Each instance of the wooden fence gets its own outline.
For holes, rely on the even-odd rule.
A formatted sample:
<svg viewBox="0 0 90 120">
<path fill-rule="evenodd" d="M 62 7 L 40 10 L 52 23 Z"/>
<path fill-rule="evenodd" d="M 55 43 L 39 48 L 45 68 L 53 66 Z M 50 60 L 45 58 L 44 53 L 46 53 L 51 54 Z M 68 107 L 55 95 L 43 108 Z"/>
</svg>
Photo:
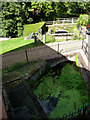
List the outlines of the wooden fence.
<svg viewBox="0 0 90 120">
<path fill-rule="evenodd" d="M 56 20 L 52 21 L 46 21 L 46 25 L 57 24 L 63 24 L 68 23 L 72 23 L 72 24 L 77 22 L 78 18 L 77 17 L 75 18 L 57 18 Z"/>
</svg>

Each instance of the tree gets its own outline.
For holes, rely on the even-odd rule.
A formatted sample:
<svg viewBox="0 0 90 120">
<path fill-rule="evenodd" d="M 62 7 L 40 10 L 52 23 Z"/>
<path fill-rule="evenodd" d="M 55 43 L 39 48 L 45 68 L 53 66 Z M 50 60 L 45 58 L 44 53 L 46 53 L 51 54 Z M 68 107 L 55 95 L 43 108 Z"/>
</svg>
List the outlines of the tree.
<svg viewBox="0 0 90 120">
<path fill-rule="evenodd" d="M 52 6 L 52 2 L 32 2 L 31 5 L 31 9 L 30 9 L 32 12 L 33 17 L 32 15 L 33 18 L 35 22 L 36 20 L 36 22 L 42 20 L 48 20 L 46 19 L 50 18 L 50 14 L 55 11 L 53 10 Z"/>
<path fill-rule="evenodd" d="M 31 3 L 27 3 L 19 2 L 21 3 L 17 2 L 4 2 L 6 3 L 2 3 L 2 17 L 3 15 L 2 19 L 3 31 L 2 36 L 7 37 L 11 37 L 20 36 L 22 35 L 23 27 L 24 24 L 27 24 L 32 22 L 32 18 L 30 18 L 30 13 L 29 8 L 31 7 Z"/>
<path fill-rule="evenodd" d="M 67 8 L 66 3 L 62 2 L 32 2 L 31 5 L 31 9 L 33 16 L 34 21 L 43 20 L 50 20 L 55 18 L 56 17 L 62 17 L 63 15 L 63 13 L 67 12 Z"/>
<path fill-rule="evenodd" d="M 89 2 L 84 2 L 86 1 L 82 2 L 70 2 L 69 5 L 70 12 L 73 13 L 80 15 L 81 14 L 86 14 L 87 12 L 87 7 Z"/>
<path fill-rule="evenodd" d="M 54 20 L 57 16 L 57 18 L 64 17 L 67 15 L 74 15 L 72 14 L 73 12 L 76 16 L 77 14 L 79 15 L 85 13 L 90 13 L 90 2 L 76 2 L 78 3 L 72 2 L 41 2 L 36 2 L 32 1 L 34 2 L 2 2 L 2 14 L 0 11 L 0 17 L 1 15 L 0 21 L 0 25 L 2 26 L 0 30 L 0 36 L 8 37 L 12 37 L 21 36 L 23 32 L 23 28 L 25 24 L 35 23 L 38 22 L 43 21 Z M 85 1 L 87 0 L 83 0 Z"/>
</svg>

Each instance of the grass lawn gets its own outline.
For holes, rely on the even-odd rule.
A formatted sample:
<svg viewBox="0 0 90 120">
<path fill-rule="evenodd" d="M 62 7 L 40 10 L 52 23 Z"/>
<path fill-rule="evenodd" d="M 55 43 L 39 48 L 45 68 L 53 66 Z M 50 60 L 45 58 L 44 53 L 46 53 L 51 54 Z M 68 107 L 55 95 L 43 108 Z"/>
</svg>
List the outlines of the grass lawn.
<svg viewBox="0 0 90 120">
<path fill-rule="evenodd" d="M 41 41 L 40 43 L 39 41 L 36 46 L 34 43 L 34 39 L 28 40 L 24 40 L 24 37 L 20 37 L 20 38 L 13 39 L 0 42 L 1 45 L 2 43 L 2 51 L 0 51 L 0 54 L 7 53 L 8 52 L 21 50 L 34 47 L 42 45 Z"/>
<path fill-rule="evenodd" d="M 75 112 L 78 108 L 80 108 L 84 105 L 88 103 L 88 92 L 86 86 L 80 73 L 79 69 L 77 69 L 77 67 L 72 64 L 67 63 L 63 66 L 62 70 L 60 65 L 55 69 L 50 70 L 47 74 L 42 77 L 41 78 L 41 82 L 37 87 L 33 89 L 33 91 L 37 98 L 38 99 L 41 101 L 46 101 L 45 105 L 48 106 L 49 106 L 50 100 L 52 98 L 54 98 L 54 105 L 56 101 L 56 105 L 53 109 L 49 114 L 49 118 L 61 118 L 64 114 L 68 114 L 67 115 L 71 112 Z"/>
</svg>

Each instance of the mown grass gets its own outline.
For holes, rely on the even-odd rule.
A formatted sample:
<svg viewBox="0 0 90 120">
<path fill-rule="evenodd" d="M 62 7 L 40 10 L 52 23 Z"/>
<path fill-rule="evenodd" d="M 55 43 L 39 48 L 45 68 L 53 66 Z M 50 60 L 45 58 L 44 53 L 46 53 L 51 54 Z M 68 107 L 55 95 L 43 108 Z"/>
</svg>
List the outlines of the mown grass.
<svg viewBox="0 0 90 120">
<path fill-rule="evenodd" d="M 69 114 L 70 112 L 74 112 L 79 108 L 80 108 L 85 104 L 87 104 L 88 100 L 88 92 L 86 86 L 80 73 L 79 68 L 77 72 L 76 67 L 76 66 L 68 64 L 65 64 L 65 65 L 62 69 L 60 74 L 60 70 L 58 69 L 54 71 L 51 70 L 50 72 L 41 78 L 41 80 L 42 82 L 38 85 L 36 89 L 33 90 L 35 95 L 36 95 L 37 99 L 44 100 L 46 100 L 47 102 L 48 97 L 52 97 L 57 98 L 60 93 L 60 91 L 63 91 L 56 106 L 50 114 L 49 117 L 52 118 L 62 117 L 65 114 Z"/>
<path fill-rule="evenodd" d="M 24 37 L 20 37 L 20 38 L 13 39 L 0 42 L 0 43 L 2 46 L 2 51 L 1 49 L 0 54 L 7 53 L 8 52 L 21 50 L 34 47 L 42 45 L 42 43 L 38 41 L 36 45 L 34 43 L 34 39 L 24 40 Z"/>
</svg>

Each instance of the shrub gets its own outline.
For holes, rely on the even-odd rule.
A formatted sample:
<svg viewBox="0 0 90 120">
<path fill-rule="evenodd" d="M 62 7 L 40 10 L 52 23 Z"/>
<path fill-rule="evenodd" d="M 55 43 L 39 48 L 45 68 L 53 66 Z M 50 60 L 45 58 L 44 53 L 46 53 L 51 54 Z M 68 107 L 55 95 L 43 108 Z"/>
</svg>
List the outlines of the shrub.
<svg viewBox="0 0 90 120">
<path fill-rule="evenodd" d="M 55 42 L 55 38 L 47 34 L 46 35 L 46 43 L 53 42 Z"/>
<path fill-rule="evenodd" d="M 88 24 L 89 20 L 89 15 L 85 14 L 81 15 L 80 16 L 78 19 L 77 24 L 79 24 L 81 26 L 86 26 Z"/>
</svg>

